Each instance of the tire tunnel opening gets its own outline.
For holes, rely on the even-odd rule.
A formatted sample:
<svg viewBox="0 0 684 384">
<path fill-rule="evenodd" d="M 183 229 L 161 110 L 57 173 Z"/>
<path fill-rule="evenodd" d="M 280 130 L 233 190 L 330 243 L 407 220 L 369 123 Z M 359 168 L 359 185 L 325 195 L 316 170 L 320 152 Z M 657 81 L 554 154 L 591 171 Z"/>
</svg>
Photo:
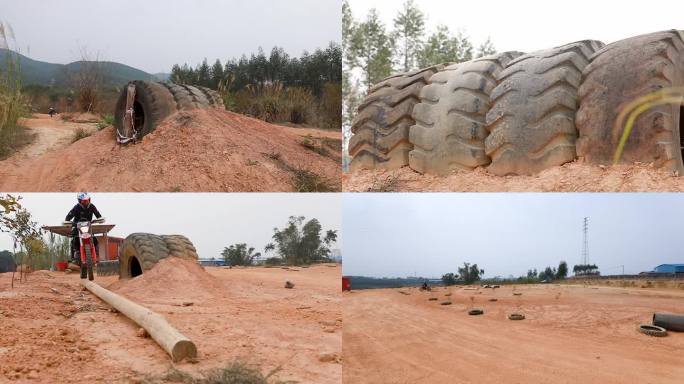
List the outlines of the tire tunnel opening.
<svg viewBox="0 0 684 384">
<path fill-rule="evenodd" d="M 134 257 L 131 257 L 129 263 L 129 267 L 130 277 L 135 277 L 140 275 L 143 273 L 142 268 L 137 258 L 137 257 L 132 256 Z"/>
<path fill-rule="evenodd" d="M 134 102 L 134 125 L 138 131 L 142 127 L 144 126 L 145 120 L 145 113 L 144 109 L 142 105 L 137 99 L 137 96 Z"/>
</svg>

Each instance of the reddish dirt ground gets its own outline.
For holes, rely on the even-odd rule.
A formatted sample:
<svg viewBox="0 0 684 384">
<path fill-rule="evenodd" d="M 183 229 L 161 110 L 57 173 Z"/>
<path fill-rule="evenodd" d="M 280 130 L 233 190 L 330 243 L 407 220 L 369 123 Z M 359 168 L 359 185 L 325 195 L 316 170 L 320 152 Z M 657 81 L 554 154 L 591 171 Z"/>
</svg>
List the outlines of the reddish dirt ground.
<svg viewBox="0 0 684 384">
<path fill-rule="evenodd" d="M 341 375 L 341 318 L 340 266 L 321 265 L 308 268 L 207 268 L 205 273 L 198 267 L 167 259 L 140 277 L 121 283 L 114 277 L 96 277 L 96 282 L 161 314 L 175 327 L 197 344 L 199 356 L 196 362 L 172 363 L 167 354 L 151 339 L 137 336 L 138 327 L 124 316 L 109 310 L 109 306 L 81 288 L 77 274 L 41 271 L 29 275 L 28 282 L 15 282 L 15 289 L 10 289 L 11 273 L 0 274 L 0 382 L 92 383 L 135 382 L 161 377 L 173 367 L 193 375 L 237 361 L 241 361 L 266 373 L 281 367 L 275 377 L 280 380 L 292 380 L 302 383 L 339 383 Z M 284 289 L 286 279 L 296 284 L 293 289 Z"/>
<path fill-rule="evenodd" d="M 48 152 L 32 159 L 16 155 L 0 163 L 0 190 L 13 191 L 68 191 L 79 190 L 102 191 L 226 191 L 260 191 L 283 192 L 296 191 L 295 169 L 307 170 L 319 176 L 331 190 L 341 190 L 340 133 L 336 132 L 278 126 L 227 111 L 209 110 L 176 113 L 137 144 L 122 146 L 116 144 L 112 126 L 66 147 Z M 304 141 L 312 142 L 315 150 L 301 146 Z"/>
<path fill-rule="evenodd" d="M 386 289 L 355 291 L 343 294 L 343 357 L 344 361 L 343 382 L 356 383 L 650 383 L 681 383 L 684 376 L 682 353 L 684 349 L 684 333 L 669 332 L 667 337 L 658 338 L 644 335 L 635 329 L 640 324 L 649 323 L 654 311 L 684 313 L 684 291 L 571 286 L 567 285 L 538 285 L 534 286 L 504 286 L 499 289 L 438 288 L 432 292 L 422 292 L 417 289 Z M 507 315 L 513 312 L 523 312 L 527 319 L 520 321 L 507 320 Z M 485 310 L 482 316 L 468 316 L 467 311 L 472 305 Z M 439 305 L 443 300 L 451 298 L 453 305 Z M 429 297 L 437 297 L 439 301 L 429 301 Z M 513 292 L 523 293 L 514 297 Z"/>
<path fill-rule="evenodd" d="M 407 167 L 392 171 L 372 170 L 361 170 L 343 175 L 343 190 L 353 192 L 383 191 L 410 192 L 445 192 L 449 191 L 460 192 L 640 192 L 645 191 L 678 192 L 684 191 L 684 177 L 678 177 L 669 172 L 659 170 L 648 164 L 623 165 L 604 167 L 575 162 L 548 169 L 534 176 L 507 176 L 503 177 L 490 174 L 483 167 L 472 171 L 459 171 L 447 176 L 422 175 Z"/>
</svg>

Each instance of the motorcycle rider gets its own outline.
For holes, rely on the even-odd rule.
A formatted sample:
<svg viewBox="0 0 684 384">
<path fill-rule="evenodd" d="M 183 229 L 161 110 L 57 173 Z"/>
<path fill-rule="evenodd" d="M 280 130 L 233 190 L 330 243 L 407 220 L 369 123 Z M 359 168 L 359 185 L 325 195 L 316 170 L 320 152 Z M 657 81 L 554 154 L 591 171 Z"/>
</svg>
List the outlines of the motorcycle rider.
<svg viewBox="0 0 684 384">
<path fill-rule="evenodd" d="M 77 226 L 77 222 L 92 221 L 93 215 L 98 219 L 102 217 L 102 216 L 95 206 L 95 205 L 91 203 L 91 196 L 86 192 L 81 192 L 77 194 L 77 199 L 78 203 L 70 210 L 65 219 L 65 221 L 72 221 L 72 228 L 71 255 L 73 261 L 80 265 L 80 241 Z M 95 249 L 98 249 L 98 243 L 97 239 L 94 235 L 92 238 Z"/>
</svg>

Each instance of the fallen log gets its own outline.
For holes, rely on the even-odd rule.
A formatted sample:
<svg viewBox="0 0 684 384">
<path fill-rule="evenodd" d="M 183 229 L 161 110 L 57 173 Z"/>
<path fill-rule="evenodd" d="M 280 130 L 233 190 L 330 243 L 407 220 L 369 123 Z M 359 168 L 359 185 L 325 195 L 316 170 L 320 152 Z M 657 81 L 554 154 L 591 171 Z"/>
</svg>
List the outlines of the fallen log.
<svg viewBox="0 0 684 384">
<path fill-rule="evenodd" d="M 134 302 L 112 292 L 91 281 L 81 280 L 82 285 L 96 296 L 119 311 L 145 330 L 172 358 L 175 363 L 186 358 L 197 358 L 197 350 L 195 344 L 168 323 L 164 317 Z"/>
</svg>

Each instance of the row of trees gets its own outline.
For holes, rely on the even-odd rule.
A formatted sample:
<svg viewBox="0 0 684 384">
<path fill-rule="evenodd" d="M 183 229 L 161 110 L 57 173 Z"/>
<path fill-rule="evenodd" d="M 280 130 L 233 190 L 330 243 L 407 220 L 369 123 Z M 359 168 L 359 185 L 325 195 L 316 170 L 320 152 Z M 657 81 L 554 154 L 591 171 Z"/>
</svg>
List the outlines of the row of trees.
<svg viewBox="0 0 684 384">
<path fill-rule="evenodd" d="M 347 0 L 344 0 L 342 8 L 342 47 L 344 54 L 343 69 L 345 74 L 342 86 L 344 109 L 343 122 L 345 126 L 350 126 L 364 90 L 397 71 L 404 72 L 437 64 L 450 62 L 457 63 L 496 53 L 496 49 L 489 38 L 476 48 L 467 36 L 461 32 L 452 32 L 447 25 L 440 25 L 430 32 L 426 28 L 426 15 L 410 0 L 405 1 L 402 8 L 394 17 L 392 26 L 389 30 L 380 19 L 380 15 L 377 9 L 371 9 L 363 20 L 357 20 Z M 359 80 L 352 75 L 355 71 L 361 75 Z"/>
<path fill-rule="evenodd" d="M 471 284 L 477 281 L 481 280 L 485 272 L 484 270 L 479 268 L 477 264 L 470 264 L 464 262 L 463 266 L 458 268 L 458 273 L 448 273 L 442 276 L 442 280 L 444 285 L 449 286 L 454 285 L 460 282 L 467 284 Z"/>
<path fill-rule="evenodd" d="M 331 254 L 331 246 L 337 241 L 337 231 L 333 230 L 324 231 L 318 219 L 314 218 L 307 221 L 304 216 L 291 216 L 283 229 L 274 228 L 273 241 L 265 246 L 265 253 L 275 253 L 275 256 L 266 260 L 266 264 L 304 265 L 316 262 L 329 261 Z M 237 243 L 224 248 L 221 254 L 228 265 L 253 265 L 261 256 L 261 252 L 255 252 L 255 247 L 250 247 L 245 243 Z"/>
<path fill-rule="evenodd" d="M 222 84 L 226 85 L 231 92 L 236 92 L 245 88 L 249 85 L 255 86 L 267 83 L 281 83 L 286 87 L 299 87 L 309 90 L 316 96 L 321 96 L 326 83 L 341 83 L 342 71 L 342 50 L 339 44 L 331 42 L 327 48 L 315 50 L 312 54 L 305 51 L 300 57 L 290 57 L 282 47 L 274 47 L 268 56 L 260 46 L 256 54 L 252 54 L 249 58 L 245 55 L 238 59 L 232 59 L 222 63 L 218 58 L 211 66 L 206 59 L 194 68 L 186 64 L 180 65 L 176 64 L 172 67 L 170 80 L 177 83 L 203 86 L 218 90 Z"/>
</svg>

